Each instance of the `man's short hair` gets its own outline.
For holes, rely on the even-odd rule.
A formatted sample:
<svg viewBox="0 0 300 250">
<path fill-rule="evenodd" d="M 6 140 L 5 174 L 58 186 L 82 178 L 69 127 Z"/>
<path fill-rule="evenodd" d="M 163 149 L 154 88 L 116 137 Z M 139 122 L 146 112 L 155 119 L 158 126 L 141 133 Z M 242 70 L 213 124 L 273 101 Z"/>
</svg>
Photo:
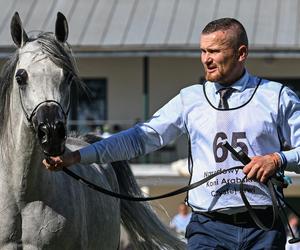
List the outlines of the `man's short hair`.
<svg viewBox="0 0 300 250">
<path fill-rule="evenodd" d="M 218 31 L 225 31 L 230 29 L 234 29 L 236 32 L 235 31 L 236 37 L 235 41 L 237 47 L 244 45 L 248 48 L 248 39 L 246 31 L 243 25 L 237 20 L 233 18 L 223 18 L 212 21 L 206 25 L 202 32 L 202 34 L 209 34 Z"/>
</svg>

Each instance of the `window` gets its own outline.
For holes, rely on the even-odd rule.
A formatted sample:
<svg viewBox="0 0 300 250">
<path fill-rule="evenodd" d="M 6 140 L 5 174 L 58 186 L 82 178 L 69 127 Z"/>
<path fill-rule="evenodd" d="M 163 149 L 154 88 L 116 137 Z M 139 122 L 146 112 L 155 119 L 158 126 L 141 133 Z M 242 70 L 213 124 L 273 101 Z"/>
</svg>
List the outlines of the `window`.
<svg viewBox="0 0 300 250">
<path fill-rule="evenodd" d="M 107 119 L 107 79 L 103 78 L 97 79 L 90 79 L 82 79 L 86 86 L 86 88 L 79 88 L 74 85 L 71 90 L 71 107 L 69 119 L 71 120 L 71 130 L 79 130 L 79 132 L 89 132 L 94 130 L 102 123 Z"/>
</svg>

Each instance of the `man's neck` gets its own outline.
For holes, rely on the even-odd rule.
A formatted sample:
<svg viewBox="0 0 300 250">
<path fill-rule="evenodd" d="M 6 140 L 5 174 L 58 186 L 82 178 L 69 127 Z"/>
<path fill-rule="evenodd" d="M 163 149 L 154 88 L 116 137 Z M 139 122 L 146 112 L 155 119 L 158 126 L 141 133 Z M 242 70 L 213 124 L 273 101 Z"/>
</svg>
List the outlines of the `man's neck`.
<svg viewBox="0 0 300 250">
<path fill-rule="evenodd" d="M 221 86 L 225 87 L 229 87 L 241 79 L 244 75 L 246 71 L 246 70 L 244 67 L 243 70 L 232 79 L 229 80 L 225 82 L 218 82 Z"/>
</svg>

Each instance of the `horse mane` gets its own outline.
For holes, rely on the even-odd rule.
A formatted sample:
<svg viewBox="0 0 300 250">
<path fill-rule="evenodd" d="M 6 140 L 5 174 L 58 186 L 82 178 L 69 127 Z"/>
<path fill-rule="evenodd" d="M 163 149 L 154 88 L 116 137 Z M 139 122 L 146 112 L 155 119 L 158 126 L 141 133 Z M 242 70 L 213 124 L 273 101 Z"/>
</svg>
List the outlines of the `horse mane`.
<svg viewBox="0 0 300 250">
<path fill-rule="evenodd" d="M 75 60 L 70 47 L 67 43 L 63 44 L 57 41 L 53 33 L 51 32 L 41 32 L 35 37 L 30 37 L 28 42 L 36 41 L 40 44 L 42 52 L 56 65 L 64 70 L 65 74 L 67 80 L 75 82 L 78 86 L 84 89 L 84 85 L 78 76 L 78 71 Z M 19 48 L 15 52 L 4 65 L 1 71 L 0 82 L 0 138 L 2 138 L 5 130 L 9 116 L 10 96 L 12 89 L 12 85 L 15 71 L 17 63 L 19 59 Z"/>
<path fill-rule="evenodd" d="M 10 94 L 12 89 L 13 75 L 15 71 L 16 65 L 19 58 L 18 54 L 16 52 L 4 65 L 1 71 L 0 86 L 0 135 L 2 138 L 3 132 L 6 128 L 6 124 L 9 116 L 8 108 L 10 103 Z"/>
</svg>

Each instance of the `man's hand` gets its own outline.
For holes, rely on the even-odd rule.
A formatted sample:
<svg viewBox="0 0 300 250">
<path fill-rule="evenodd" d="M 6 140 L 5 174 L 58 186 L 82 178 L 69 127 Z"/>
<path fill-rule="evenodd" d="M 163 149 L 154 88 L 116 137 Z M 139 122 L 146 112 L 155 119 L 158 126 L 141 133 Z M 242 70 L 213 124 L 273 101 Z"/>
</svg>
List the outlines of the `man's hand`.
<svg viewBox="0 0 300 250">
<path fill-rule="evenodd" d="M 247 176 L 248 179 L 254 179 L 261 182 L 266 183 L 269 178 L 274 175 L 281 165 L 281 160 L 279 155 L 275 153 L 271 154 L 270 154 L 262 156 L 256 156 L 252 158 L 250 163 L 246 165 L 243 169 L 243 171 Z"/>
<path fill-rule="evenodd" d="M 75 152 L 70 152 L 65 154 L 61 156 L 51 157 L 44 159 L 43 162 L 42 162 L 46 169 L 53 171 L 57 171 L 62 170 L 63 167 L 67 167 L 69 166 L 80 162 L 80 155 L 79 151 L 73 151 Z"/>
</svg>

